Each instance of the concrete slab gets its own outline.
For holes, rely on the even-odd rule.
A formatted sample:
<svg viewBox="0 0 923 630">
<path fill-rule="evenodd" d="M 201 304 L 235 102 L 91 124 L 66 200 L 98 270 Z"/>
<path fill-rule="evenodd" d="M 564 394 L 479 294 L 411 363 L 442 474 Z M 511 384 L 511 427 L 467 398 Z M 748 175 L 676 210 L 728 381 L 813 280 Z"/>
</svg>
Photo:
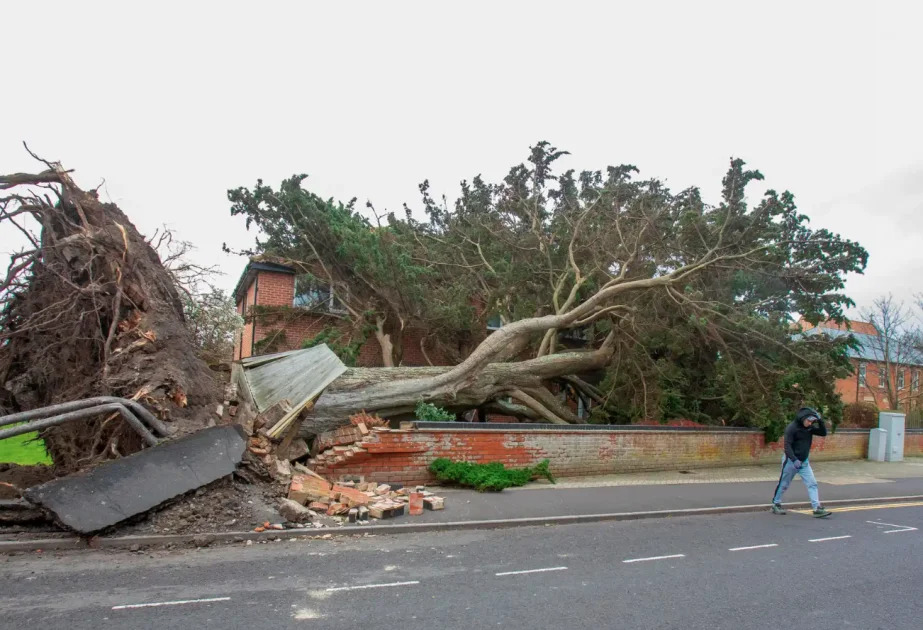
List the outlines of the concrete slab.
<svg viewBox="0 0 923 630">
<path fill-rule="evenodd" d="M 240 426 L 232 425 L 211 428 L 121 459 L 103 464 L 87 473 L 65 477 L 26 490 L 25 495 L 30 502 L 46 509 L 64 526 L 82 534 L 95 533 L 153 508 L 166 501 L 231 474 L 240 462 L 246 446 L 246 438 Z"/>
</svg>

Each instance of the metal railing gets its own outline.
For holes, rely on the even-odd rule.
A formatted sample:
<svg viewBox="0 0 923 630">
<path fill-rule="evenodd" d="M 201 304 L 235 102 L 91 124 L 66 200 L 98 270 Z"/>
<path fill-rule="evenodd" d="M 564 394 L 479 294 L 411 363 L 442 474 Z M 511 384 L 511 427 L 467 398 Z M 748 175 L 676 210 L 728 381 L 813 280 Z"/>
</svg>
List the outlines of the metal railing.
<svg viewBox="0 0 923 630">
<path fill-rule="evenodd" d="M 160 442 L 150 430 L 162 437 L 170 436 L 170 432 L 166 425 L 158 419 L 140 403 L 129 399 L 113 397 L 95 397 L 36 409 L 0 417 L 0 426 L 17 425 L 0 431 L 0 440 L 10 437 L 38 431 L 70 421 L 111 413 L 119 413 L 148 446 L 155 446 Z"/>
</svg>

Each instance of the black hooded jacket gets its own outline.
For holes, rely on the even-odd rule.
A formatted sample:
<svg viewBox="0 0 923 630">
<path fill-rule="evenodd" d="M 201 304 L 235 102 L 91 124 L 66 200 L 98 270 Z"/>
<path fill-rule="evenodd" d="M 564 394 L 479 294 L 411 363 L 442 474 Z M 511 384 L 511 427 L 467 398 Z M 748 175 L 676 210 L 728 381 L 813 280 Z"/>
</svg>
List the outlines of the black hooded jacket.
<svg viewBox="0 0 923 630">
<path fill-rule="evenodd" d="M 808 459 L 814 435 L 822 437 L 827 435 L 827 430 L 824 422 L 815 410 L 808 408 L 803 408 L 796 414 L 796 418 L 784 431 L 784 448 L 786 457 L 790 460 L 798 460 L 803 462 Z M 817 417 L 817 422 L 805 429 L 803 422 L 806 417 Z"/>
</svg>

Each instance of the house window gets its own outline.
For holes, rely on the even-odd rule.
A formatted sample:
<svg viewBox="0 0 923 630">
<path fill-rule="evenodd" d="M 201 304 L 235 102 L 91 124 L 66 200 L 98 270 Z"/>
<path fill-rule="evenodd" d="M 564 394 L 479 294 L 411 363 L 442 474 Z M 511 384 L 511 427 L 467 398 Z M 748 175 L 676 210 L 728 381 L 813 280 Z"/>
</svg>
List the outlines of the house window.
<svg viewBox="0 0 923 630">
<path fill-rule="evenodd" d="M 903 390 L 905 386 L 905 370 L 901 369 L 897 371 L 897 390 Z"/>
<path fill-rule="evenodd" d="M 866 385 L 867 381 L 866 382 L 867 374 L 867 363 L 859 363 L 858 373 L 859 383 L 862 385 Z"/>
<path fill-rule="evenodd" d="M 342 303 L 337 297 L 334 291 L 328 286 L 318 282 L 314 276 L 306 274 L 296 276 L 293 303 L 295 307 L 318 311 L 337 313 L 342 313 L 346 311 Z"/>
<path fill-rule="evenodd" d="M 886 371 L 884 367 L 880 367 L 878 370 L 878 380 L 880 388 L 884 389 L 887 381 Z"/>
<path fill-rule="evenodd" d="M 502 327 L 502 319 L 498 314 L 488 319 L 486 326 L 487 330 L 497 330 Z"/>
<path fill-rule="evenodd" d="M 912 374 L 912 390 L 919 390 L 920 384 L 920 370 L 914 370 Z"/>
</svg>

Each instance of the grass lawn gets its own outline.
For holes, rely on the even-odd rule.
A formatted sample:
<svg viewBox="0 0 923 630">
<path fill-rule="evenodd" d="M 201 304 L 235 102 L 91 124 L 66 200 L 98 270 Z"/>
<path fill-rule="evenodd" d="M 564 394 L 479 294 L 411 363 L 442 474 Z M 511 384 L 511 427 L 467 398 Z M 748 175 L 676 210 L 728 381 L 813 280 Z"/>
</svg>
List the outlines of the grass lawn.
<svg viewBox="0 0 923 630">
<path fill-rule="evenodd" d="M 51 464 L 51 460 L 46 452 L 43 441 L 34 439 L 37 434 L 31 433 L 0 440 L 0 463 L 13 463 L 22 465 Z"/>
</svg>

